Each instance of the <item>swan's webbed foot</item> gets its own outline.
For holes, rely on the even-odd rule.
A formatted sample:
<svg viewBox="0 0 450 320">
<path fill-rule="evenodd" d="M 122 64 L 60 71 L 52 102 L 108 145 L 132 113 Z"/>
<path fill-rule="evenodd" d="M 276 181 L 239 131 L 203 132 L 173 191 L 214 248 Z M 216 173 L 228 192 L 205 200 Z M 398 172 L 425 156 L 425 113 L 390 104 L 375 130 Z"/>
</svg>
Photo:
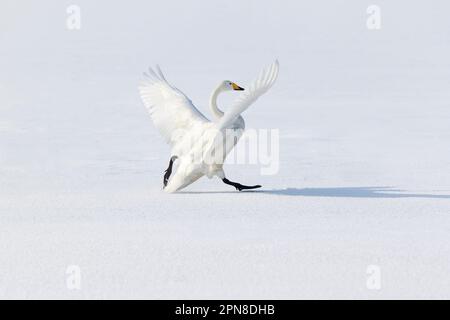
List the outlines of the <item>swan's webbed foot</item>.
<svg viewBox="0 0 450 320">
<path fill-rule="evenodd" d="M 248 186 L 240 184 L 241 183 L 233 182 L 231 181 L 226 178 L 223 178 L 222 181 L 226 184 L 234 186 L 238 191 L 254 189 L 261 188 L 261 185 Z"/>
<path fill-rule="evenodd" d="M 172 171 L 173 164 L 174 162 L 177 158 L 177 156 L 174 156 L 170 159 L 168 168 L 165 171 L 165 172 L 163 180 L 163 188 L 167 186 L 168 181 L 171 175 Z"/>
</svg>

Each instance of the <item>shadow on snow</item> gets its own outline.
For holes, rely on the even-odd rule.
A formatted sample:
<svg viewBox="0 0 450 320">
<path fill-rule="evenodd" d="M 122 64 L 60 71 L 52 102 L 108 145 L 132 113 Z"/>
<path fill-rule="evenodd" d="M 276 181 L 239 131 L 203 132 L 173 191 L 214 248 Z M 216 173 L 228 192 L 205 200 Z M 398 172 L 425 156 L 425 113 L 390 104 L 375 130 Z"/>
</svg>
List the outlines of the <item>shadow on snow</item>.
<svg viewBox="0 0 450 320">
<path fill-rule="evenodd" d="M 267 190 L 260 190 L 244 191 L 239 193 L 265 194 L 269 194 L 287 196 L 318 197 L 358 198 L 413 198 L 436 199 L 450 199 L 450 195 L 411 193 L 404 193 L 404 190 L 401 190 L 390 187 L 329 187 L 325 188 L 290 188 Z M 238 193 L 240 192 L 234 191 L 182 191 L 183 194 L 217 194 Z"/>
</svg>

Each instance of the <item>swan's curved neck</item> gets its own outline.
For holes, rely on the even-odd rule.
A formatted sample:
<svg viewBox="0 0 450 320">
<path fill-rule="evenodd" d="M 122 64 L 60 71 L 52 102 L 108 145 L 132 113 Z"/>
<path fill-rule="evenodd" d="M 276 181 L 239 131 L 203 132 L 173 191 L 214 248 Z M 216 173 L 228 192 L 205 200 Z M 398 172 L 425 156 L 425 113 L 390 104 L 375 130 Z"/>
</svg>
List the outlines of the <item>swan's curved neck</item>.
<svg viewBox="0 0 450 320">
<path fill-rule="evenodd" d="M 210 106 L 212 111 L 214 115 L 218 120 L 220 118 L 225 114 L 218 108 L 217 103 L 217 99 L 219 94 L 223 91 L 222 86 L 223 85 L 219 85 L 212 93 L 210 99 Z"/>
</svg>

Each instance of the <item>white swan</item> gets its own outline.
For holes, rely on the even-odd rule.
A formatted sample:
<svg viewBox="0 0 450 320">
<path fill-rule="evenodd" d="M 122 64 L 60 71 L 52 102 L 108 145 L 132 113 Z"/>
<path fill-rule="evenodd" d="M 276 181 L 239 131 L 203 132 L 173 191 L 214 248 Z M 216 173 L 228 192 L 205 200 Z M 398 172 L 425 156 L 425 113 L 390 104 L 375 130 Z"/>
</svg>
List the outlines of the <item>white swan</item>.
<svg viewBox="0 0 450 320">
<path fill-rule="evenodd" d="M 261 185 L 247 186 L 228 180 L 223 170 L 223 163 L 227 155 L 235 145 L 244 131 L 245 123 L 240 114 L 244 111 L 273 85 L 277 77 L 279 69 L 278 60 L 264 69 L 245 91 L 235 83 L 227 80 L 221 82 L 213 92 L 210 99 L 210 106 L 217 121 L 209 121 L 193 104 L 186 95 L 169 83 L 158 66 L 155 71 L 150 68 L 146 78 L 139 87 L 140 94 L 143 102 L 150 114 L 154 124 L 168 143 L 172 147 L 168 170 L 165 171 L 163 183 L 165 192 L 174 192 L 183 188 L 205 175 L 210 178 L 217 176 L 225 183 L 233 186 L 238 190 L 261 188 Z M 224 114 L 217 106 L 217 98 L 220 93 L 229 90 L 244 91 Z M 175 174 L 171 175 L 174 162 L 178 165 Z"/>
</svg>

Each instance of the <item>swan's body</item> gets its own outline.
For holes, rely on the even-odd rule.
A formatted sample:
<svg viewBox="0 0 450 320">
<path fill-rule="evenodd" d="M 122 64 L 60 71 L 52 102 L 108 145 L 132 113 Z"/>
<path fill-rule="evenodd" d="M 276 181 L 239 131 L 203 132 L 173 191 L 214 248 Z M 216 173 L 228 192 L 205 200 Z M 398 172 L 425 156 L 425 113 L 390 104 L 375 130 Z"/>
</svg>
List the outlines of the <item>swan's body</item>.
<svg viewBox="0 0 450 320">
<path fill-rule="evenodd" d="M 269 89 L 275 81 L 278 73 L 279 66 L 277 61 L 259 74 L 250 86 L 248 90 L 244 91 L 228 110 L 224 113 L 217 106 L 218 95 L 223 91 L 244 89 L 229 81 L 223 81 L 213 92 L 210 99 L 210 106 L 215 117 L 216 121 L 209 121 L 192 103 L 185 94 L 168 83 L 161 71 L 158 67 L 157 73 L 150 69 L 146 79 L 139 88 L 142 100 L 148 110 L 155 125 L 167 142 L 172 148 L 169 166 L 164 177 L 164 190 L 168 192 L 174 192 L 187 186 L 205 175 L 210 178 L 217 176 L 226 183 L 234 186 L 239 190 L 256 188 L 261 186 L 244 186 L 226 179 L 223 169 L 223 163 L 227 155 L 239 140 L 245 128 L 245 123 L 240 114 L 250 106 L 255 100 Z M 176 172 L 172 175 L 172 166 L 175 161 L 178 165 Z"/>
</svg>

